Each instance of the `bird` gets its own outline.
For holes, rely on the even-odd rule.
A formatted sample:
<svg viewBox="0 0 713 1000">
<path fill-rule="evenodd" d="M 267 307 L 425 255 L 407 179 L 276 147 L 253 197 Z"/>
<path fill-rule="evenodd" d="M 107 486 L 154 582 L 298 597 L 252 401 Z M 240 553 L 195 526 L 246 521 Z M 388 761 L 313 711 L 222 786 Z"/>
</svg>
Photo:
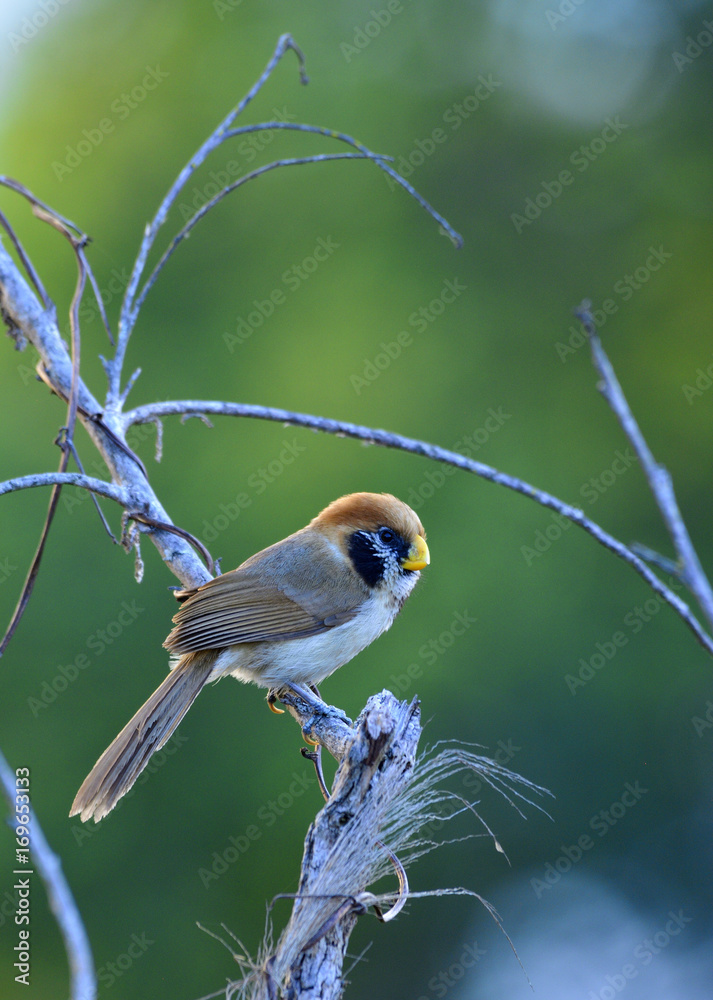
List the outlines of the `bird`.
<svg viewBox="0 0 713 1000">
<path fill-rule="evenodd" d="M 70 815 L 99 822 L 131 788 L 151 757 L 169 739 L 204 686 L 227 675 L 268 689 L 269 705 L 286 685 L 298 691 L 315 687 L 389 628 L 430 560 L 425 530 L 414 510 L 393 495 L 361 492 L 345 495 L 330 503 L 305 527 L 252 556 L 235 569 L 219 575 L 198 588 L 177 590 L 174 595 L 182 605 L 173 619 L 174 627 L 163 644 L 172 656 L 169 674 L 104 752 L 82 784 L 72 804 Z"/>
</svg>

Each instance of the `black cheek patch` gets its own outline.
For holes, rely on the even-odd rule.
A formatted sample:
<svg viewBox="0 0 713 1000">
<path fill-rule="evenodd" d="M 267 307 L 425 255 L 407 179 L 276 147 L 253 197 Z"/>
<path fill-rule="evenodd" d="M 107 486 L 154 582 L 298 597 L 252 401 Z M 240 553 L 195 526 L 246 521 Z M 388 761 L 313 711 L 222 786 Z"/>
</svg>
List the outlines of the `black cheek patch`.
<svg viewBox="0 0 713 1000">
<path fill-rule="evenodd" d="M 373 541 L 367 533 L 357 531 L 350 536 L 348 544 L 348 552 L 355 569 L 367 585 L 373 588 L 380 583 L 384 575 L 384 564 L 382 558 L 374 552 Z"/>
</svg>

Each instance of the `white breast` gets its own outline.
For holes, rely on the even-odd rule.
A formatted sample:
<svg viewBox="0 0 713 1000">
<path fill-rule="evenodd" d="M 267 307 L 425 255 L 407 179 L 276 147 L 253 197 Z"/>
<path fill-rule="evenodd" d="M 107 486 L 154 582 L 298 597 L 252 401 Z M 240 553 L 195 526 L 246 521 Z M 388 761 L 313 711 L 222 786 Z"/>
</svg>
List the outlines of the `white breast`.
<svg viewBox="0 0 713 1000">
<path fill-rule="evenodd" d="M 419 573 L 403 576 L 391 590 L 377 588 L 352 620 L 319 635 L 277 642 L 263 642 L 234 645 L 223 650 L 216 661 L 211 681 L 230 673 L 241 681 L 254 683 L 261 687 L 277 687 L 288 682 L 300 684 L 318 684 L 341 666 L 345 664 L 390 627 L 404 601 L 417 582 Z"/>
</svg>

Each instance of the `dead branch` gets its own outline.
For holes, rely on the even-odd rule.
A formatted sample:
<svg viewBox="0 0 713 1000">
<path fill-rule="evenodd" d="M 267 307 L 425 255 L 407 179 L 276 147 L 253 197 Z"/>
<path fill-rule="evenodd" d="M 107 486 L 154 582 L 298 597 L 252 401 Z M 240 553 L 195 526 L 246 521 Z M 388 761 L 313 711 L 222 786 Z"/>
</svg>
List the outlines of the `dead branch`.
<svg viewBox="0 0 713 1000">
<path fill-rule="evenodd" d="M 51 909 L 56 919 L 63 938 L 70 968 L 70 1000 L 96 1000 L 96 982 L 93 959 L 88 937 L 70 888 L 63 874 L 60 861 L 48 844 L 34 810 L 30 809 L 24 825 L 29 829 L 30 856 L 44 884 Z M 17 828 L 16 811 L 16 777 L 0 751 L 0 785 L 9 808 L 12 828 Z M 31 878 L 31 873 L 23 868 L 25 876 Z"/>
</svg>

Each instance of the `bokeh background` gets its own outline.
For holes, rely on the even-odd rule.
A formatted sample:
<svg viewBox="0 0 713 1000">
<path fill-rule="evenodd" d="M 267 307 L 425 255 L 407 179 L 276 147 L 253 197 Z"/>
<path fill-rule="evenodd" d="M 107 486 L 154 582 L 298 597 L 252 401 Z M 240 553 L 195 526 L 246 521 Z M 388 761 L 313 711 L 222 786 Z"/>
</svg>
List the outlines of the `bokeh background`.
<svg viewBox="0 0 713 1000">
<path fill-rule="evenodd" d="M 340 129 L 388 155 L 466 239 L 459 252 L 415 202 L 364 161 L 320 165 L 272 173 L 226 200 L 179 250 L 148 298 L 129 350 L 127 371 L 143 368 L 129 403 L 193 396 L 270 404 L 386 428 L 462 450 L 573 502 L 624 541 L 639 540 L 671 555 L 657 510 L 619 427 L 602 400 L 572 309 L 586 295 L 600 312 L 602 338 L 654 453 L 669 469 L 704 567 L 713 564 L 710 500 L 713 399 L 711 319 L 713 6 L 660 0 L 300 3 L 31 1 L 3 4 L 0 20 L 0 172 L 17 178 L 92 235 L 91 257 L 113 322 L 142 230 L 180 167 L 262 71 L 280 34 L 290 30 L 306 53 L 310 85 L 302 88 L 290 54 L 244 117 L 244 123 L 282 118 Z M 471 741 L 553 792 L 549 818 L 528 807 L 526 820 L 485 790 L 478 805 L 510 859 L 481 837 L 444 847 L 411 870 L 414 890 L 463 885 L 494 903 L 539 997 L 692 998 L 711 995 L 713 664 L 680 620 L 622 562 L 536 504 L 496 486 L 407 455 L 258 421 L 217 420 L 214 426 L 166 421 L 162 462 L 154 463 L 154 429 L 132 439 L 174 521 L 204 538 L 226 568 L 302 525 L 332 498 L 351 490 L 391 491 L 414 504 L 427 527 L 433 562 L 394 629 L 323 686 L 325 696 L 354 716 L 376 689 L 422 698 L 427 740 Z M 146 541 L 144 583 L 134 582 L 133 559 L 109 542 L 90 503 L 65 492 L 32 603 L 0 667 L 0 740 L 11 765 L 31 768 L 33 804 L 62 862 L 91 935 L 103 997 L 197 998 L 221 989 L 239 970 L 228 952 L 198 929 L 228 927 L 254 952 L 261 940 L 268 900 L 295 889 L 305 832 L 320 803 L 293 721 L 268 713 L 262 692 L 226 681 L 204 693 L 144 784 L 96 829 L 66 818 L 74 793 L 93 761 L 163 677 L 174 580 Z M 525 998 L 532 992 L 505 937 L 474 898 L 417 900 L 393 926 L 362 918 L 355 932 L 349 998 Z M 64 407 L 35 379 L 33 350 L 18 355 L 9 340 L 1 356 L 0 478 L 55 468 Z M 66 991 L 65 955 L 39 881 L 32 894 L 32 982 L 29 990 L 13 982 L 12 835 L 0 834 L 0 996 L 56 999 Z M 317 137 L 277 134 L 222 147 L 188 185 L 162 234 L 161 248 L 224 172 L 339 146 Z M 36 490 L 3 498 L 0 540 L 2 622 L 11 614 L 40 530 L 48 495 Z M 65 319 L 76 271 L 66 244 L 7 190 L 0 197 Z M 88 299 L 83 316 L 83 375 L 100 399 L 107 342 Z M 88 471 L 103 474 L 83 433 L 79 445 Z M 269 317 L 255 314 L 275 291 L 280 302 Z M 384 349 L 401 335 L 401 352 L 385 364 Z M 95 140 L 87 156 L 76 152 L 87 131 Z M 285 902 L 273 910 L 278 930 L 288 913 Z M 319 240 L 333 250 L 314 267 Z M 447 281 L 461 291 L 444 305 Z"/>
</svg>

